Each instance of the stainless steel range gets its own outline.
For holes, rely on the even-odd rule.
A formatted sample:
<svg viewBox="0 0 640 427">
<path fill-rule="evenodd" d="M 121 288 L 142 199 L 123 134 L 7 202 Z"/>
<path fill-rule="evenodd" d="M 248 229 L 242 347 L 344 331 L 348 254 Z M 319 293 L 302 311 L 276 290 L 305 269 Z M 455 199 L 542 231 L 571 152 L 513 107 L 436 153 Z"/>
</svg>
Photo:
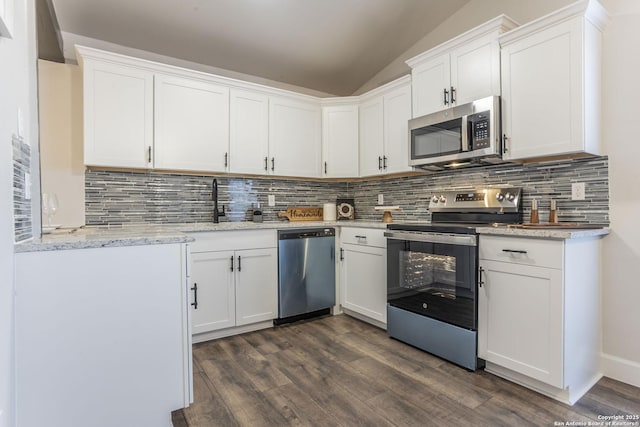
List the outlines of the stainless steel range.
<svg viewBox="0 0 640 427">
<path fill-rule="evenodd" d="M 508 187 L 439 192 L 431 197 L 429 207 L 432 214 L 432 222 L 428 224 L 390 224 L 385 235 L 387 239 L 387 331 L 389 336 L 434 354 L 471 370 L 481 367 L 483 362 L 477 359 L 477 298 L 478 276 L 478 237 L 475 227 L 521 222 L 521 188 Z"/>
</svg>

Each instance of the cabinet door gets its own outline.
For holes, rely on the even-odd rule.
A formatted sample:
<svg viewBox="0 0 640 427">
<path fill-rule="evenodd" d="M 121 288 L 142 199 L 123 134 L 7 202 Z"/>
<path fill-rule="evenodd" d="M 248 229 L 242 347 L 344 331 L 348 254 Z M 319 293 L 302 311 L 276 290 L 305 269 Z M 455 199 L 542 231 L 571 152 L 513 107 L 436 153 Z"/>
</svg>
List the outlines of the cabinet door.
<svg viewBox="0 0 640 427">
<path fill-rule="evenodd" d="M 359 109 L 359 166 L 360 176 L 379 175 L 382 171 L 382 159 L 384 148 L 384 117 L 383 98 L 380 96 L 362 103 Z"/>
<path fill-rule="evenodd" d="M 234 257 L 234 251 L 222 251 L 218 252 L 192 253 L 192 267 L 191 274 L 192 288 L 197 287 L 197 291 L 191 290 L 192 304 L 197 296 L 198 307 L 192 306 L 192 333 L 196 334 L 235 326 L 235 307 L 234 274 L 232 270 L 232 264 Z"/>
<path fill-rule="evenodd" d="M 412 97 L 413 117 L 419 117 L 451 106 L 450 102 L 450 93 L 445 95 L 445 90 L 450 92 L 450 58 L 448 53 L 429 60 L 412 70 Z"/>
<path fill-rule="evenodd" d="M 246 91 L 232 89 L 230 93 L 230 171 L 235 173 L 258 174 L 268 174 L 269 110 L 269 99 L 267 95 Z"/>
<path fill-rule="evenodd" d="M 455 105 L 461 105 L 475 100 L 494 95 L 500 95 L 500 49 L 496 34 L 468 43 L 450 53 L 451 69 L 451 85 L 454 90 L 452 100 Z"/>
<path fill-rule="evenodd" d="M 342 306 L 353 311 L 386 324 L 386 298 L 387 294 L 386 283 L 386 249 L 373 247 L 344 244 L 342 253 L 341 272 Z"/>
<path fill-rule="evenodd" d="M 533 34 L 503 47 L 501 54 L 503 106 L 503 129 L 507 139 L 505 159 L 521 159 L 571 153 L 581 150 L 583 137 L 582 126 L 582 69 L 581 23 L 578 18 Z"/>
<path fill-rule="evenodd" d="M 304 177 L 321 177 L 321 111 L 319 105 L 286 98 L 270 98 L 269 125 L 269 151 L 270 155 L 269 164 L 270 172 L 274 175 Z"/>
<path fill-rule="evenodd" d="M 510 263 L 480 260 L 481 278 L 485 283 L 479 288 L 478 343 L 479 357 L 504 367 L 559 388 L 564 388 L 563 371 L 563 283 L 562 270 L 529 266 Z"/>
<path fill-rule="evenodd" d="M 323 162 L 322 167 L 323 177 L 358 177 L 358 105 L 342 105 L 340 106 L 333 106 L 323 107 L 322 123 L 323 129 L 322 135 L 323 157 Z"/>
<path fill-rule="evenodd" d="M 221 172 L 227 170 L 228 160 L 229 128 L 229 89 L 206 82 L 170 76 L 156 75 L 155 94 L 155 150 L 154 167 L 164 169 Z"/>
<path fill-rule="evenodd" d="M 278 279 L 277 272 L 277 248 L 268 248 L 266 249 L 257 249 L 236 251 L 236 326 L 277 319 L 277 283 Z"/>
<path fill-rule="evenodd" d="M 153 142 L 153 73 L 130 67 L 85 60 L 83 77 L 84 93 L 84 160 L 86 165 L 135 168 L 148 168 L 152 167 L 151 150 Z"/>
<path fill-rule="evenodd" d="M 384 173 L 394 173 L 408 171 L 412 170 L 408 163 L 409 152 L 408 121 L 411 117 L 411 87 L 408 83 L 406 86 L 398 88 L 389 93 L 384 95 L 384 142 L 383 169 Z"/>
</svg>

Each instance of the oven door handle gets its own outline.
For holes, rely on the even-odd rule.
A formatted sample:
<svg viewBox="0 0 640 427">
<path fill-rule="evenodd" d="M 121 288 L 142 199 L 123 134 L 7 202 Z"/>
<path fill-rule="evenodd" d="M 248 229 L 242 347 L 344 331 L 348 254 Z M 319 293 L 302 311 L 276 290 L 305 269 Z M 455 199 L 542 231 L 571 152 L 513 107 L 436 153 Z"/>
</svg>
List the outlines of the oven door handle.
<svg viewBox="0 0 640 427">
<path fill-rule="evenodd" d="M 409 241 L 414 241 L 430 243 L 448 244 L 468 246 L 477 246 L 477 240 L 475 235 L 452 234 L 440 233 L 418 232 L 386 231 L 383 235 L 389 239 Z"/>
</svg>

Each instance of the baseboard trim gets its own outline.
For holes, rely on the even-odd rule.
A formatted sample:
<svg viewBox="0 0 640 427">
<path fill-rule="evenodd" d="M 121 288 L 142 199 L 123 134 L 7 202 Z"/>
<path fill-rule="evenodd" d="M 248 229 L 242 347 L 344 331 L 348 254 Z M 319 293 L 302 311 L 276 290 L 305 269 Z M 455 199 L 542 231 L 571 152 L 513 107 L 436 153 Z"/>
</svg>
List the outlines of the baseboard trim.
<svg viewBox="0 0 640 427">
<path fill-rule="evenodd" d="M 601 370 L 605 376 L 640 388 L 640 363 L 603 353 L 601 356 Z"/>
<path fill-rule="evenodd" d="M 271 328 L 274 326 L 272 320 L 237 327 L 233 327 L 220 330 L 202 333 L 193 335 L 192 340 L 193 344 L 204 342 L 215 339 L 227 337 L 244 333 L 251 332 L 263 329 Z"/>
<path fill-rule="evenodd" d="M 564 389 L 560 389 L 506 368 L 486 361 L 485 371 L 530 389 L 566 404 L 573 405 L 597 383 L 602 377 L 602 373 L 596 373 L 591 377 L 585 379 L 584 383 L 574 385 L 574 387 L 568 387 Z"/>
<path fill-rule="evenodd" d="M 386 323 L 377 320 L 361 314 L 349 309 L 342 307 L 342 313 L 349 316 L 370 324 L 386 331 L 387 327 Z"/>
</svg>

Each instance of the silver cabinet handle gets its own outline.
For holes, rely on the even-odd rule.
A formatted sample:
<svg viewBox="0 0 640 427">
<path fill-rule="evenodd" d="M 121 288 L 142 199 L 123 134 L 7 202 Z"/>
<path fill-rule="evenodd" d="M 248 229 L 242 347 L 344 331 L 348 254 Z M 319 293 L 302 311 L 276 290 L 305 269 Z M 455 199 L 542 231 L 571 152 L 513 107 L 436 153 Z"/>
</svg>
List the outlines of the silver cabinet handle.
<svg viewBox="0 0 640 427">
<path fill-rule="evenodd" d="M 454 103 L 456 102 L 455 96 L 455 93 L 456 89 L 452 86 L 450 87 L 451 99 L 450 101 L 452 105 Z"/>
<path fill-rule="evenodd" d="M 444 101 L 443 99 L 444 105 L 448 105 L 449 103 L 449 99 L 448 94 L 449 96 L 449 92 L 445 87 L 443 90 L 443 95 Z"/>
</svg>

